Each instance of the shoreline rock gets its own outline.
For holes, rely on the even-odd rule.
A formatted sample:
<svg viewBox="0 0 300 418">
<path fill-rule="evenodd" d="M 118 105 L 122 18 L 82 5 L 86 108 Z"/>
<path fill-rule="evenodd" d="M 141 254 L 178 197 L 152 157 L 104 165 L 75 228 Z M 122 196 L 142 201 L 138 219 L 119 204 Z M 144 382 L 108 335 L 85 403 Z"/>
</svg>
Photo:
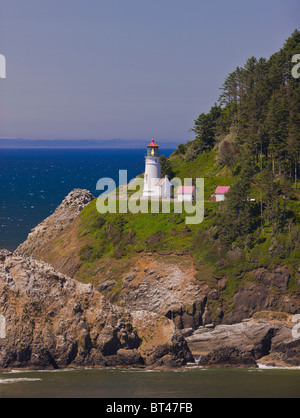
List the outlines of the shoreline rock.
<svg viewBox="0 0 300 418">
<path fill-rule="evenodd" d="M 192 357 L 187 345 L 170 320 L 155 314 L 149 316 L 149 312 L 141 311 L 137 314 L 112 304 L 90 284 L 84 284 L 58 272 L 50 265 L 30 257 L 17 256 L 5 250 L 0 250 L 0 315 L 5 318 L 5 338 L 0 338 L 0 369 L 30 368 L 35 369 L 96 366 L 134 366 L 154 367 L 164 365 L 179 367 L 191 361 Z"/>
<path fill-rule="evenodd" d="M 294 316 L 277 312 L 268 311 L 255 314 L 252 318 L 237 324 L 227 325 L 218 325 L 212 330 L 205 328 L 196 330 L 186 338 L 187 343 L 198 364 L 202 366 L 229 367 L 258 367 L 258 363 L 264 363 L 265 365 L 291 367 L 300 366 L 300 338 L 295 338 L 292 331 L 295 324 L 292 320 Z"/>
</svg>

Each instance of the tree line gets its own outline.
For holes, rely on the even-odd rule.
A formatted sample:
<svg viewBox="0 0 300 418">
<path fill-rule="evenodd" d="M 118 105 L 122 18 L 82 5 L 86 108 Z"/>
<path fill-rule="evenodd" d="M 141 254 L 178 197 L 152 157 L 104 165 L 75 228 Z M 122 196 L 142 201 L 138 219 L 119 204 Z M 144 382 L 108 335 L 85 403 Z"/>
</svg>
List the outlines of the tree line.
<svg viewBox="0 0 300 418">
<path fill-rule="evenodd" d="M 300 53 L 300 32 L 296 29 L 279 50 L 268 59 L 251 57 L 243 67 L 238 67 L 226 77 L 218 100 L 208 113 L 201 113 L 190 130 L 195 133 L 195 140 L 179 145 L 174 154 L 181 155 L 188 161 L 195 159 L 200 153 L 215 150 L 217 163 L 228 167 L 235 181 L 228 194 L 228 198 L 220 210 L 217 221 L 219 234 L 228 245 L 240 237 L 244 237 L 258 228 L 270 227 L 272 234 L 285 231 L 293 224 L 297 225 L 297 216 L 292 216 L 287 207 L 287 200 L 297 200 L 297 189 L 300 172 L 300 78 L 293 77 L 293 56 Z M 250 189 L 253 182 L 259 194 L 256 204 L 251 206 L 249 202 Z"/>
<path fill-rule="evenodd" d="M 300 80 L 293 77 L 292 72 L 293 64 L 292 57 L 300 51 L 300 32 L 296 29 L 278 52 L 272 55 L 269 59 L 252 57 L 248 59 L 244 67 L 238 67 L 226 77 L 218 103 L 213 106 L 207 114 L 202 113 L 195 122 L 195 126 L 191 129 L 196 135 L 195 139 L 187 147 L 187 159 L 193 159 L 198 153 L 216 148 L 218 161 L 226 165 L 231 169 L 244 164 L 248 160 L 261 171 L 266 167 L 271 167 L 273 174 L 277 174 L 280 178 L 283 174 L 292 178 L 296 187 L 299 176 L 300 154 Z"/>
</svg>

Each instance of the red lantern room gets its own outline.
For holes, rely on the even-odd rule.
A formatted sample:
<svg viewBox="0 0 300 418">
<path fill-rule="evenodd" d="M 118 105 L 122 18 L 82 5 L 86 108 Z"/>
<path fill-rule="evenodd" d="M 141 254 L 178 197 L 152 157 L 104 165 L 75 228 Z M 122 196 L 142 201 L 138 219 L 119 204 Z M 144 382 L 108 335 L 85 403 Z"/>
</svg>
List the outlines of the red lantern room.
<svg viewBox="0 0 300 418">
<path fill-rule="evenodd" d="M 147 145 L 147 156 L 152 157 L 158 157 L 159 155 L 159 147 L 154 141 L 154 139 L 153 138 L 151 143 Z"/>
</svg>

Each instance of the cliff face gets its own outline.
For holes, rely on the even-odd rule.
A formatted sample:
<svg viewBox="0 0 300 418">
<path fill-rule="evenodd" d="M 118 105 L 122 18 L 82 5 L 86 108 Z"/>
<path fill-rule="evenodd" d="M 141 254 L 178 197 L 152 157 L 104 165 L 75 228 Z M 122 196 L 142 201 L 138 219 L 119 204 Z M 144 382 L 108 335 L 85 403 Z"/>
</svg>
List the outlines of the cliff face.
<svg viewBox="0 0 300 418">
<path fill-rule="evenodd" d="M 47 244 L 49 243 L 65 230 L 78 216 L 84 207 L 94 199 L 92 193 L 84 189 L 75 189 L 70 192 L 56 209 L 54 213 L 47 218 L 34 228 L 32 230 L 29 234 L 25 242 L 23 243 L 17 248 L 16 253 L 17 253 L 27 256 L 37 255 L 41 248 L 47 248 Z"/>
<path fill-rule="evenodd" d="M 134 310 L 141 309 L 156 313 L 165 316 L 173 321 L 178 329 L 189 328 L 196 328 L 205 321 L 204 315 L 209 287 L 205 284 L 202 285 L 197 283 L 194 276 L 196 272 L 194 267 L 192 258 L 187 255 L 181 256 L 179 255 L 167 256 L 145 254 L 140 256 L 136 261 L 133 268 L 123 274 L 122 281 L 122 285 L 118 297 L 118 305 L 127 306 Z"/>
<path fill-rule="evenodd" d="M 239 366 L 256 367 L 258 363 L 274 366 L 300 366 L 300 336 L 296 332 L 294 319 L 292 315 L 276 312 L 264 311 L 254 315 L 253 317 L 232 325 L 218 325 L 212 329 L 201 327 L 185 338 L 189 346 L 195 357 L 201 366 Z"/>
<path fill-rule="evenodd" d="M 153 366 L 179 366 L 193 360 L 185 341 L 178 333 L 172 321 L 154 314 L 150 316 L 146 311 L 130 312 L 112 304 L 89 284 L 83 284 L 60 273 L 48 264 L 29 257 L 16 256 L 3 249 L 0 253 L 0 312 L 1 324 L 0 347 L 0 368 L 16 368 L 20 367 L 37 368 L 77 366 L 114 366 L 118 365 Z"/>
<path fill-rule="evenodd" d="M 195 266 L 192 256 L 186 253 L 165 254 L 142 252 L 120 259 L 101 257 L 95 261 L 91 267 L 80 258 L 80 249 L 89 247 L 89 236 L 82 234 L 80 227 L 81 219 L 79 215 L 83 208 L 93 200 L 92 194 L 85 190 L 75 189 L 64 200 L 54 213 L 32 230 L 26 241 L 17 248 L 15 254 L 30 256 L 49 263 L 57 270 L 80 281 L 90 282 L 110 300 L 133 310 L 146 310 L 170 317 L 179 329 L 194 328 L 211 323 L 220 324 L 233 324 L 251 316 L 259 311 L 266 310 L 281 311 L 293 314 L 300 313 L 300 298 L 298 293 L 289 291 L 291 274 L 287 266 L 274 269 L 259 268 L 233 280 L 239 284 L 233 283 L 226 277 L 214 277 L 208 266 Z M 300 275 L 292 280 L 300 281 Z M 234 293 L 230 288 L 235 287 Z"/>
<path fill-rule="evenodd" d="M 30 256 L 50 264 L 58 271 L 77 280 L 93 283 L 93 295 L 97 294 L 99 299 L 104 294 L 106 306 L 112 306 L 108 301 L 114 302 L 114 310 L 131 311 L 129 324 L 143 328 L 144 337 L 138 351 L 147 364 L 179 364 L 190 358 L 184 342 L 179 336 L 178 331 L 187 338 L 187 342 L 195 357 L 201 355 L 203 364 L 232 364 L 244 364 L 248 365 L 255 364 L 257 360 L 268 355 L 275 361 L 289 363 L 286 353 L 290 351 L 293 364 L 300 363 L 296 339 L 290 340 L 282 330 L 287 330 L 289 338 L 293 324 L 287 320 L 275 323 L 268 320 L 258 326 L 255 321 L 247 323 L 241 322 L 261 311 L 284 312 L 291 316 L 300 312 L 300 299 L 297 291 L 291 292 L 291 273 L 287 267 L 279 267 L 275 269 L 260 268 L 247 273 L 246 277 L 237 277 L 234 286 L 228 277 L 215 277 L 207 266 L 196 266 L 191 255 L 179 252 L 171 254 L 140 252 L 124 259 L 100 258 L 90 267 L 79 258 L 79 249 L 88 243 L 86 236 L 80 236 L 80 212 L 94 197 L 87 191 L 77 189 L 70 193 L 53 214 L 33 230 L 26 241 L 16 249 L 15 256 L 24 257 Z M 235 335 L 237 324 L 251 337 L 247 344 L 240 345 L 241 338 Z M 165 318 L 168 322 L 169 337 L 165 337 L 165 323 L 157 318 Z M 167 347 L 170 339 L 176 341 L 174 352 Z M 260 350 L 256 347 L 265 346 L 266 337 L 269 342 L 268 349 Z M 145 322 L 156 317 L 154 328 Z M 154 337 L 147 334 L 151 328 L 156 329 Z M 130 343 L 125 349 L 136 350 L 135 345 Z M 226 338 L 222 334 L 222 327 L 226 326 Z M 122 343 L 117 343 L 117 347 L 123 351 Z M 107 323 L 114 321 L 112 317 L 107 319 Z M 88 361 L 93 362 L 91 353 Z M 145 320 L 143 324 L 140 319 L 144 316 Z M 300 279 L 293 277 L 294 282 Z M 88 341 L 94 341 L 90 336 Z"/>
</svg>

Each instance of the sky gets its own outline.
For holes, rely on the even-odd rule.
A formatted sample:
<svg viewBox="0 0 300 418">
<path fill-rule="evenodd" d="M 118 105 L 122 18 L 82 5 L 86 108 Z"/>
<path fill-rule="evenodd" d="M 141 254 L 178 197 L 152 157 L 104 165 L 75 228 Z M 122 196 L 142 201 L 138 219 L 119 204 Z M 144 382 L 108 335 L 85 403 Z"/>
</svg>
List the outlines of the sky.
<svg viewBox="0 0 300 418">
<path fill-rule="evenodd" d="M 300 20 L 300 0 L 48 0 L 0 0 L 0 53 L 6 57 L 6 79 L 0 79 L 0 138 L 55 139 L 109 139 L 120 138 L 143 141 L 154 138 L 158 141 L 185 142 L 195 137 L 189 132 L 200 113 L 207 112 L 217 102 L 225 77 L 238 66 L 243 66 L 249 57 L 268 57 L 279 50 L 285 41 L 297 27 Z"/>
</svg>

